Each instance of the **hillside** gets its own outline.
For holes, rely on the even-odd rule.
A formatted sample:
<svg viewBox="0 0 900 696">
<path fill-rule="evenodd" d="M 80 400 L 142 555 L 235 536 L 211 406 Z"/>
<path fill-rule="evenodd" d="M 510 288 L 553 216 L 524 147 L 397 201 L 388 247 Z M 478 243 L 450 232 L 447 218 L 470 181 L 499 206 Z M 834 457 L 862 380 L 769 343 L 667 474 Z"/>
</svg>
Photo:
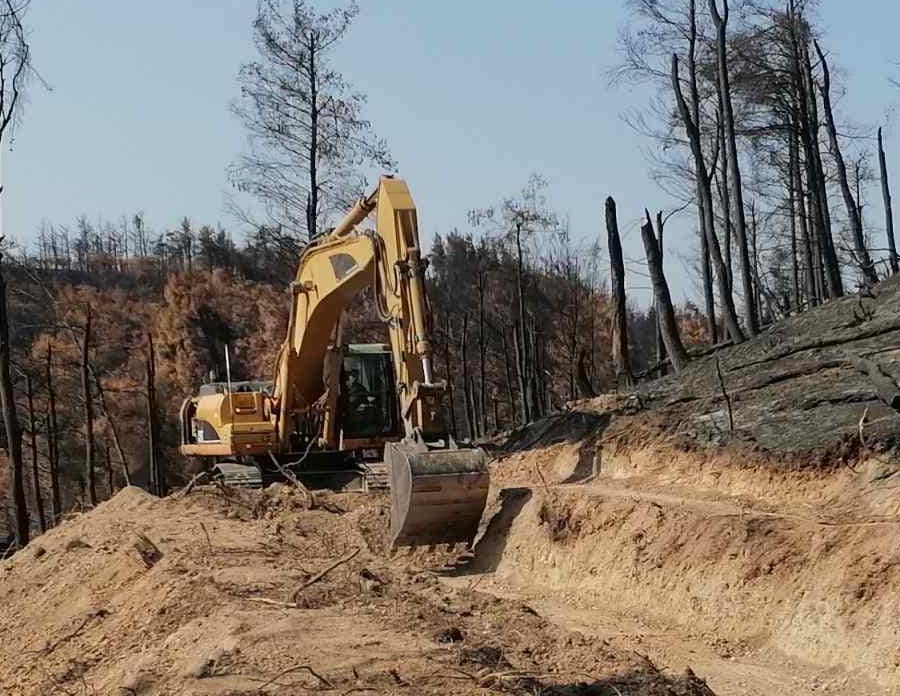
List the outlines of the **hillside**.
<svg viewBox="0 0 900 696">
<path fill-rule="evenodd" d="M 895 589 L 900 581 L 900 507 L 896 495 L 900 466 L 897 449 L 900 420 L 895 399 L 900 371 L 900 285 L 895 278 L 878 286 L 871 297 L 847 297 L 778 324 L 749 342 L 697 360 L 680 375 L 642 385 L 636 392 L 574 403 L 566 413 L 528 427 L 497 444 L 493 483 L 508 492 L 481 547 L 493 592 L 526 596 L 547 615 L 602 636 L 616 635 L 609 625 L 637 626 L 622 644 L 647 651 L 655 660 L 689 660 L 679 645 L 692 636 L 707 653 L 693 665 L 721 693 L 893 693 L 900 684 Z M 729 400 L 735 429 L 729 427 Z"/>
</svg>

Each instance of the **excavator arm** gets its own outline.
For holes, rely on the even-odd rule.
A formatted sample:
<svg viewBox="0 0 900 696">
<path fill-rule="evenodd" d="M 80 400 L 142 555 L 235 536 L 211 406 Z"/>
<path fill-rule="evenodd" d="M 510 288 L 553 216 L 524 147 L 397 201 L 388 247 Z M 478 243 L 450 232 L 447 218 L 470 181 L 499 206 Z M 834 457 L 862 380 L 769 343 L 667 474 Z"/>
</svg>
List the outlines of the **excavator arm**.
<svg viewBox="0 0 900 696">
<path fill-rule="evenodd" d="M 278 439 L 282 447 L 288 447 L 294 420 L 315 406 L 323 391 L 322 371 L 314 366 L 323 365 L 341 314 L 364 287 L 372 287 L 378 315 L 387 326 L 405 435 L 419 434 L 427 438 L 447 435 L 441 417 L 440 403 L 444 385 L 434 383 L 432 365 L 431 317 L 424 282 L 425 265 L 419 246 L 415 205 L 403 180 L 383 176 L 376 191 L 358 202 L 333 231 L 309 246 L 302 254 L 295 280 L 291 285 L 292 303 L 287 337 L 277 361 L 274 394 L 278 418 Z M 361 230 L 357 227 L 375 212 L 376 230 Z"/>
</svg>

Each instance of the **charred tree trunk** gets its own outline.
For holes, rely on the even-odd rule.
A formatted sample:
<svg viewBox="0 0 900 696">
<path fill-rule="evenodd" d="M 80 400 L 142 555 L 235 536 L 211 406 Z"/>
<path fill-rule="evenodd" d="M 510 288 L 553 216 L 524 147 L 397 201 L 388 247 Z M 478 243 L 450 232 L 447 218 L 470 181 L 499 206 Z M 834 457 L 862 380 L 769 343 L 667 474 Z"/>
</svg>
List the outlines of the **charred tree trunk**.
<svg viewBox="0 0 900 696">
<path fill-rule="evenodd" d="M 479 343 L 478 347 L 479 353 L 479 393 L 478 402 L 480 415 L 479 428 L 482 436 L 486 435 L 488 427 L 487 422 L 488 418 L 486 410 L 487 406 L 486 347 L 486 340 L 485 333 L 486 329 L 485 310 L 486 274 L 484 269 L 480 267 L 483 260 L 480 259 L 477 277 L 479 304 L 479 331 L 478 335 Z"/>
<path fill-rule="evenodd" d="M 718 343 L 718 326 L 716 317 L 714 285 L 710 251 L 708 242 L 710 234 L 715 234 L 714 230 L 707 230 L 707 217 L 703 202 L 705 198 L 712 200 L 709 179 L 704 179 L 695 165 L 695 182 L 697 202 L 699 232 L 701 244 L 701 269 L 707 325 L 711 344 Z M 698 36 L 696 16 L 696 0 L 689 0 L 689 39 L 688 62 L 689 109 L 693 122 L 699 126 L 700 120 L 700 102 L 697 75 L 696 50 Z M 704 194 L 704 186 L 707 190 Z"/>
<path fill-rule="evenodd" d="M 889 183 L 885 152 L 883 146 L 882 130 L 879 126 L 877 137 L 880 174 L 882 192 L 885 211 L 885 224 L 887 240 L 889 252 L 889 263 L 893 274 L 900 272 L 900 263 L 897 252 L 894 231 L 891 194 Z"/>
<path fill-rule="evenodd" d="M 517 422 L 518 418 L 516 406 L 516 402 L 514 392 L 514 386 L 510 356 L 508 342 L 505 328 L 501 328 L 501 336 L 504 359 L 504 365 L 506 378 L 507 392 L 507 397 L 509 402 L 511 418 L 513 422 Z"/>
<path fill-rule="evenodd" d="M 113 472 L 109 446 L 107 443 L 104 450 L 104 462 L 107 478 L 108 496 L 111 498 L 115 493 L 114 477 Z"/>
<path fill-rule="evenodd" d="M 148 348 L 146 370 L 146 396 L 148 431 L 149 481 L 150 490 L 154 495 L 163 496 L 167 493 L 164 473 L 161 465 L 159 449 L 159 427 L 155 383 L 156 370 L 155 359 L 155 354 L 152 334 L 147 333 Z"/>
<path fill-rule="evenodd" d="M 680 115 L 688 137 L 698 178 L 705 183 L 701 188 L 701 202 L 706 219 L 707 239 L 713 264 L 715 268 L 716 282 L 725 326 L 731 339 L 737 344 L 746 339 L 738 321 L 732 295 L 727 282 L 727 273 L 718 240 L 715 233 L 709 174 L 703 157 L 700 133 L 697 125 L 692 118 L 687 104 L 682 93 L 679 74 L 679 64 L 677 54 L 673 54 L 671 76 Z"/>
<path fill-rule="evenodd" d="M 517 222 L 515 226 L 516 266 L 517 314 L 515 350 L 520 393 L 520 408 L 523 425 L 529 423 L 533 415 L 528 392 L 528 383 L 530 371 L 528 356 L 526 334 L 526 315 L 524 291 L 524 259 L 521 236 L 522 230 L 522 223 Z"/>
<path fill-rule="evenodd" d="M 523 370 L 525 348 L 522 328 L 518 321 L 517 321 L 513 331 L 514 351 L 517 373 L 517 378 L 519 389 L 520 415 L 520 423 L 524 425 L 530 422 L 532 413 L 529 406 L 528 385 L 529 377 Z"/>
<path fill-rule="evenodd" d="M 318 164 L 320 155 L 318 139 L 320 134 L 319 129 L 320 106 L 318 98 L 318 68 L 317 64 L 318 40 L 314 38 L 314 32 L 310 32 L 307 39 L 308 63 L 306 67 L 306 74 L 309 102 L 309 139 L 307 157 L 309 190 L 306 205 L 306 217 L 308 240 L 314 239 L 318 233 L 319 188 L 318 173 Z"/>
<path fill-rule="evenodd" d="M 715 306 L 715 297 L 710 247 L 708 241 L 709 237 L 705 232 L 705 224 L 700 231 L 700 260 L 707 328 L 710 339 L 710 343 L 714 345 L 718 342 L 719 335 Z"/>
<path fill-rule="evenodd" d="M 728 0 L 723 0 L 723 9 L 721 15 L 717 7 L 717 0 L 710 0 L 709 5 L 711 14 L 716 30 L 718 85 L 723 112 L 722 118 L 726 148 L 724 155 L 727 161 L 731 188 L 732 216 L 740 260 L 745 317 L 748 333 L 752 336 L 758 332 L 759 324 L 748 244 L 748 236 L 743 197 L 742 182 L 735 130 L 735 126 L 727 58 L 727 39 L 726 32 L 729 15 Z"/>
<path fill-rule="evenodd" d="M 41 490 L 38 459 L 37 436 L 37 421 L 34 408 L 33 388 L 31 376 L 26 373 L 26 390 L 29 419 L 29 435 L 31 454 L 33 492 L 41 533 L 47 530 L 47 523 Z"/>
<path fill-rule="evenodd" d="M 90 505 L 95 506 L 97 501 L 94 466 L 94 436 L 93 432 L 94 422 L 93 395 L 90 376 L 89 357 L 92 323 L 91 306 L 87 304 L 84 334 L 81 349 L 81 363 L 80 367 L 84 405 L 85 451 L 84 471 L 83 475 L 86 485 L 86 491 Z"/>
<path fill-rule="evenodd" d="M 51 487 L 51 503 L 52 523 L 54 527 L 58 522 L 62 511 L 59 475 L 59 460 L 57 420 L 55 391 L 52 372 L 52 344 L 48 344 L 45 367 L 48 397 L 46 423 L 48 446 L 48 463 Z"/>
<path fill-rule="evenodd" d="M 866 247 L 859 208 L 850 187 L 846 166 L 840 146 L 831 103 L 830 92 L 831 88 L 829 67 L 826 58 L 817 41 L 813 43 L 821 65 L 823 82 L 820 89 L 823 101 L 826 128 L 828 133 L 833 156 L 837 170 L 838 180 L 847 212 L 851 233 L 853 238 L 856 260 L 866 284 L 875 285 L 878 281 L 878 277 L 868 251 Z"/>
<path fill-rule="evenodd" d="M 659 372 L 660 376 L 664 376 L 667 372 L 665 361 L 667 355 L 663 333 L 663 328 L 660 319 L 660 308 L 657 301 L 654 304 L 656 312 L 656 361 L 659 366 Z M 656 217 L 656 235 L 660 269 L 662 270 L 664 265 L 664 222 L 661 210 Z"/>
<path fill-rule="evenodd" d="M 749 235 L 750 260 L 751 264 L 753 299 L 757 309 L 757 315 L 761 322 L 763 321 L 762 298 L 762 290 L 761 281 L 759 273 L 759 258 L 757 240 L 757 224 L 755 202 L 751 201 L 749 205 L 750 216 Z"/>
<path fill-rule="evenodd" d="M 802 181 L 797 181 L 801 210 L 804 205 L 809 217 L 801 217 L 801 223 L 808 219 L 807 227 L 812 274 L 810 290 L 810 304 L 816 304 L 824 299 L 826 285 L 821 253 L 825 224 L 819 187 L 820 171 L 816 165 L 818 123 L 812 121 L 810 114 L 809 87 L 803 47 L 807 39 L 802 22 L 796 12 L 794 0 L 789 0 L 788 8 L 791 48 L 791 76 L 794 88 L 795 108 L 794 127 L 802 146 L 804 171 L 807 185 L 805 196 Z"/>
<path fill-rule="evenodd" d="M 610 256 L 612 295 L 611 299 L 612 319 L 611 333 L 612 337 L 612 356 L 618 388 L 630 388 L 633 384 L 629 358 L 624 261 L 618 227 L 615 200 L 611 197 L 607 197 L 605 205 L 606 224 L 608 236 L 608 247 Z"/>
<path fill-rule="evenodd" d="M 0 405 L 2 409 L 6 438 L 6 444 L 9 474 L 9 493 L 13 516 L 13 530 L 18 550 L 22 548 L 29 542 L 29 519 L 26 502 L 24 482 L 24 470 L 22 448 L 22 431 L 17 417 L 11 370 L 11 352 L 6 280 L 2 268 L 2 254 L 0 254 Z"/>
<path fill-rule="evenodd" d="M 469 439 L 474 439 L 476 435 L 475 428 L 475 421 L 473 413 L 471 389 L 471 383 L 469 374 L 468 357 L 468 313 L 464 313 L 460 346 L 461 354 L 463 387 L 464 407 L 467 429 Z"/>
<path fill-rule="evenodd" d="M 455 403 L 455 396 L 453 376 L 453 370 L 451 362 L 451 356 L 450 345 L 452 338 L 452 330 L 449 311 L 446 317 L 446 324 L 444 346 L 444 351 L 445 373 L 447 376 L 447 400 L 450 419 L 450 424 L 451 432 L 455 438 L 458 434 Z"/>
<path fill-rule="evenodd" d="M 678 372 L 686 365 L 689 359 L 681 341 L 668 286 L 664 275 L 661 256 L 658 243 L 653 231 L 653 226 L 649 212 L 645 211 L 647 220 L 641 227 L 641 234 L 653 288 L 656 306 L 658 307 L 658 322 L 673 369 Z"/>
<path fill-rule="evenodd" d="M 789 155 L 789 160 L 787 182 L 789 217 L 790 215 L 791 257 L 792 302 L 794 311 L 800 311 L 802 301 L 801 296 L 801 284 L 798 254 L 797 193 L 795 187 L 795 171 L 797 171 L 797 148 L 794 134 L 791 130 L 787 135 Z"/>
<path fill-rule="evenodd" d="M 733 228 L 731 212 L 731 199 L 729 187 L 728 158 L 722 153 L 726 153 L 725 132 L 721 107 L 721 93 L 719 93 L 719 108 L 717 112 L 717 137 L 718 141 L 716 157 L 721 159 L 721 164 L 719 168 L 713 167 L 711 175 L 717 178 L 717 185 L 722 216 L 722 232 L 723 236 L 722 249 L 727 275 L 727 281 L 729 289 L 733 294 L 733 264 L 732 251 L 733 247 L 732 232 Z"/>
<path fill-rule="evenodd" d="M 530 386 L 534 417 L 539 418 L 545 416 L 549 410 L 548 405 L 548 393 L 545 381 L 543 346 L 538 342 L 538 335 L 535 325 L 531 324 L 528 331 L 528 349 L 530 353 L 530 359 L 532 367 Z"/>
<path fill-rule="evenodd" d="M 819 125 L 818 106 L 815 91 L 815 80 L 813 76 L 808 44 L 804 41 L 801 45 L 802 64 L 806 95 L 808 104 L 807 111 L 808 115 L 809 153 L 811 155 L 812 175 L 810 182 L 810 189 L 815 192 L 818 203 L 821 226 L 819 230 L 820 247 L 824 264 L 824 272 L 827 291 L 830 298 L 843 296 L 843 286 L 838 259 L 836 253 L 832 233 L 826 181 L 819 143 Z"/>
<path fill-rule="evenodd" d="M 114 418 L 112 418 L 108 407 L 104 388 L 98 376 L 90 366 L 89 366 L 97 392 L 98 400 L 102 415 L 106 418 L 112 435 L 113 441 L 122 469 L 123 476 L 126 486 L 131 486 L 131 481 L 128 463 L 119 435 L 119 429 Z"/>
<path fill-rule="evenodd" d="M 477 398 L 476 381 L 474 375 L 470 380 L 470 392 L 472 404 L 472 417 L 475 428 L 474 440 L 483 436 L 483 433 L 481 429 L 482 418 L 482 414 L 479 407 L 479 398 Z"/>
<path fill-rule="evenodd" d="M 577 373 L 577 381 L 580 398 L 592 398 L 596 396 L 586 364 L 587 360 L 586 352 L 583 347 L 579 353 Z"/>
</svg>

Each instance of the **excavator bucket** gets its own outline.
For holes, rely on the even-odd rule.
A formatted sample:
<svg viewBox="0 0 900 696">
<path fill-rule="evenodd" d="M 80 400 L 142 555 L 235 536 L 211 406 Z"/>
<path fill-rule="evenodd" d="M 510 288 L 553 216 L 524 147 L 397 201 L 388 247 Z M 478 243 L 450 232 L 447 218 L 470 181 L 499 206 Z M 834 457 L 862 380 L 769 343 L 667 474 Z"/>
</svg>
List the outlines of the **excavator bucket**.
<svg viewBox="0 0 900 696">
<path fill-rule="evenodd" d="M 485 505 L 489 486 L 489 477 L 486 454 L 479 448 L 447 449 L 429 449 L 421 442 L 402 441 L 386 444 L 384 454 L 390 477 L 391 505 L 391 523 L 390 542 L 391 548 L 463 542 L 469 544 L 474 540 Z"/>
</svg>

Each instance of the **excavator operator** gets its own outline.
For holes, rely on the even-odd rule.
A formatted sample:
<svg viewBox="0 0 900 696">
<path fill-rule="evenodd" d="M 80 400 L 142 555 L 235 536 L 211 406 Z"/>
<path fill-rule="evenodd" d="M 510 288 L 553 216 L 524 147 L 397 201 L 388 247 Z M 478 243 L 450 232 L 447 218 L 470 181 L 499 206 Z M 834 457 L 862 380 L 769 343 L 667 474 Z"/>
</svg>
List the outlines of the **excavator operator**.
<svg viewBox="0 0 900 696">
<path fill-rule="evenodd" d="M 367 430 L 369 425 L 367 417 L 371 408 L 369 392 L 360 380 L 358 368 L 353 368 L 347 371 L 342 393 L 346 406 L 347 421 L 346 426 L 348 431 L 358 433 Z"/>
</svg>

